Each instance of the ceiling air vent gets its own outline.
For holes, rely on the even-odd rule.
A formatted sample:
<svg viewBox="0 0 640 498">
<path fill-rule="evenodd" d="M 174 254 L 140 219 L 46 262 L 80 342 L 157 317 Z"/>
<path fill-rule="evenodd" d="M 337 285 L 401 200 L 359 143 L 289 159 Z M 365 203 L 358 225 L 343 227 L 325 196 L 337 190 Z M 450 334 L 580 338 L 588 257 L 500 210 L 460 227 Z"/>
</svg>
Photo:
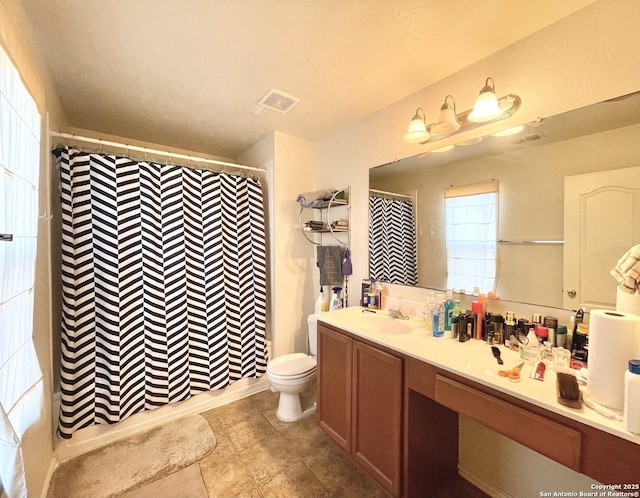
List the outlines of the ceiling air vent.
<svg viewBox="0 0 640 498">
<path fill-rule="evenodd" d="M 301 100 L 299 99 L 280 91 L 272 89 L 258 102 L 259 106 L 285 114 Z"/>
</svg>

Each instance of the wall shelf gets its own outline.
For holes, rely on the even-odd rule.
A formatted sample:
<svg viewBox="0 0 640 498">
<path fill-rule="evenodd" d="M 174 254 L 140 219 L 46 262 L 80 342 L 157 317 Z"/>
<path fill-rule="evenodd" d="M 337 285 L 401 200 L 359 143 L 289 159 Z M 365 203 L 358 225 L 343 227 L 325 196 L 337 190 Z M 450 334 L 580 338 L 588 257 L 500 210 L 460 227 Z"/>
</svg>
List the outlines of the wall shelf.
<svg viewBox="0 0 640 498">
<path fill-rule="evenodd" d="M 350 242 L 350 186 L 344 189 L 337 190 L 333 193 L 331 198 L 316 205 L 311 208 L 305 208 L 301 206 L 299 216 L 300 229 L 307 240 L 315 245 L 323 245 L 322 234 L 330 234 L 337 243 L 342 246 L 348 246 Z M 320 220 L 311 220 L 314 221 L 320 221 L 325 225 L 321 228 L 310 228 L 305 226 L 307 222 L 304 219 L 304 213 L 312 210 L 320 211 Z M 348 227 L 332 227 L 331 215 L 332 209 L 339 209 L 342 214 L 346 210 L 346 215 L 339 218 L 347 221 Z M 319 241 L 314 237 L 317 233 L 320 237 Z M 344 197 L 337 197 L 344 193 Z M 326 221 L 324 218 L 326 213 Z"/>
</svg>

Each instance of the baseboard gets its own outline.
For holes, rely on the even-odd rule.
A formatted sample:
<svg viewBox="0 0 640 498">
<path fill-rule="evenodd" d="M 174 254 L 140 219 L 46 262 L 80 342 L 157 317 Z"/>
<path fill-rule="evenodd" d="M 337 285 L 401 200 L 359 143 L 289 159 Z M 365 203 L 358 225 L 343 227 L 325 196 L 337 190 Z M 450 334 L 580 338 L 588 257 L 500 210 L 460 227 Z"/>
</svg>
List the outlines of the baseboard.
<svg viewBox="0 0 640 498">
<path fill-rule="evenodd" d="M 154 410 L 138 413 L 123 421 L 112 425 L 96 425 L 78 430 L 70 440 L 62 440 L 56 436 L 57 442 L 49 471 L 51 475 L 60 463 L 118 440 L 128 437 L 186 416 L 203 412 L 232 402 L 268 389 L 269 385 L 268 378 L 264 375 L 257 379 L 242 379 L 234 383 L 225 390 L 204 392 L 182 402 L 161 407 Z"/>
<path fill-rule="evenodd" d="M 479 474 L 463 464 L 459 463 L 458 468 L 459 475 L 472 484 L 477 488 L 481 490 L 493 498 L 514 498 L 499 487 L 485 479 L 485 477 Z"/>
<path fill-rule="evenodd" d="M 60 462 L 54 455 L 50 462 L 44 482 L 42 490 L 41 498 L 47 498 L 48 492 L 52 477 L 55 471 L 60 464 Z"/>
</svg>

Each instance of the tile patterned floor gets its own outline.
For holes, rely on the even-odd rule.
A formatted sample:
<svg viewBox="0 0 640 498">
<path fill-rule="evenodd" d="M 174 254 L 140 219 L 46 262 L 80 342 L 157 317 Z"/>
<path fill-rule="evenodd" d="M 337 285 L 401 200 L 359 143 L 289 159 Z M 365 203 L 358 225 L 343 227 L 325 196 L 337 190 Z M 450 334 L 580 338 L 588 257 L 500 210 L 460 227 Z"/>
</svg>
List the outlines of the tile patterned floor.
<svg viewBox="0 0 640 498">
<path fill-rule="evenodd" d="M 358 466 L 315 425 L 315 417 L 311 416 L 295 423 L 285 423 L 278 420 L 275 414 L 279 394 L 267 391 L 201 414 L 209 423 L 217 439 L 216 449 L 199 462 L 202 477 L 209 497 L 246 497 L 250 498 L 293 497 L 385 497 L 389 496 L 374 481 L 363 473 Z"/>
<path fill-rule="evenodd" d="M 215 450 L 192 466 L 120 496 L 119 498 L 313 498 L 388 498 L 387 493 L 361 469 L 315 425 L 315 415 L 294 423 L 282 423 L 275 415 L 279 394 L 266 391 L 202 413 L 216 436 L 217 444 Z M 457 476 L 440 489 L 433 498 L 489 498 L 486 494 Z"/>
</svg>

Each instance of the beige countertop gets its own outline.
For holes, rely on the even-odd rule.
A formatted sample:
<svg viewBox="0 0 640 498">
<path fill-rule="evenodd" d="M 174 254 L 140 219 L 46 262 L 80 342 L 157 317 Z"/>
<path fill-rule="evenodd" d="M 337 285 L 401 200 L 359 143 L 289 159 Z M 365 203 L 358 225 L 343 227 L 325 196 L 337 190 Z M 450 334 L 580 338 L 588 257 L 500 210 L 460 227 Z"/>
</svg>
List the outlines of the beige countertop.
<svg viewBox="0 0 640 498">
<path fill-rule="evenodd" d="M 472 339 L 464 343 L 445 337 L 433 337 L 432 333 L 418 319 L 401 320 L 390 318 L 386 310 L 380 310 L 375 314 L 366 312 L 360 307 L 351 307 L 314 315 L 318 320 L 410 357 L 414 358 L 509 395 L 635 443 L 640 445 L 640 436 L 627 431 L 621 421 L 609 419 L 583 404 L 582 409 L 572 409 L 559 404 L 556 398 L 556 374 L 553 369 L 547 368 L 543 382 L 530 378 L 532 366 L 526 364 L 521 368 L 521 382 L 512 382 L 506 378 L 498 375 L 498 370 L 511 368 L 522 363 L 518 353 L 503 346 L 498 346 L 505 365 L 499 365 L 493 356 L 490 347 L 483 341 Z"/>
</svg>

